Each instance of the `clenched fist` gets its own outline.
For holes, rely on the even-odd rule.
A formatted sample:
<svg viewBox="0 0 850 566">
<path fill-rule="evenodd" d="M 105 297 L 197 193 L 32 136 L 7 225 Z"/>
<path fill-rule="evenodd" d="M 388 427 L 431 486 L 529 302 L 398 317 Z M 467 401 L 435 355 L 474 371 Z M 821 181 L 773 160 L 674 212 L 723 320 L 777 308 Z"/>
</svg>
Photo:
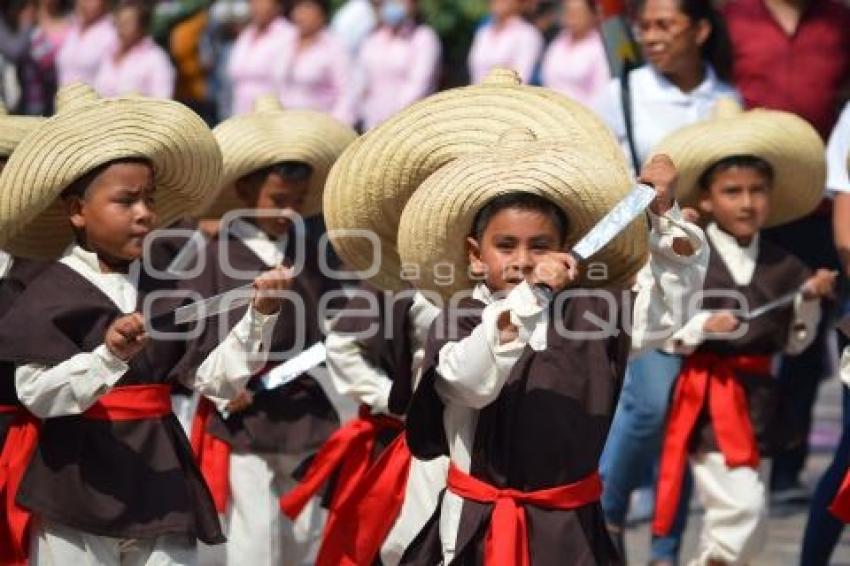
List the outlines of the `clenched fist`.
<svg viewBox="0 0 850 566">
<path fill-rule="evenodd" d="M 255 290 L 252 302 L 254 309 L 265 315 L 269 315 L 276 312 L 280 309 L 282 301 L 281 292 L 290 289 L 293 283 L 292 268 L 288 267 L 279 266 L 261 275 L 254 280 L 253 285 Z"/>
<path fill-rule="evenodd" d="M 107 330 L 105 335 L 104 342 L 108 349 L 117 357 L 124 361 L 129 361 L 143 349 L 148 339 L 145 328 L 143 316 L 139 313 L 132 313 L 115 319 Z"/>
<path fill-rule="evenodd" d="M 673 205 L 675 197 L 675 189 L 678 176 L 675 166 L 670 157 L 664 154 L 656 154 L 644 165 L 640 173 L 639 181 L 652 186 L 656 192 L 656 197 L 649 207 L 652 212 L 660 216 L 666 213 Z"/>
<path fill-rule="evenodd" d="M 542 284 L 548 286 L 554 293 L 562 290 L 574 283 L 579 277 L 579 265 L 577 259 L 570 253 L 552 251 L 547 253 L 545 257 L 536 263 L 530 282 L 533 285 Z"/>
</svg>

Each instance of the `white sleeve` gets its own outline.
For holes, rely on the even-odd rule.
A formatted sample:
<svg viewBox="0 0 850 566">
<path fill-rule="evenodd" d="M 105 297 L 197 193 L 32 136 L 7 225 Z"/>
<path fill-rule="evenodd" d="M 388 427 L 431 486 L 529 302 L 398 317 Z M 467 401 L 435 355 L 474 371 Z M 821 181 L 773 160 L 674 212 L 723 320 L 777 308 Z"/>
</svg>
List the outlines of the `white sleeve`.
<svg viewBox="0 0 850 566">
<path fill-rule="evenodd" d="M 251 307 L 224 339 L 206 358 L 195 373 L 194 382 L 189 385 L 200 393 L 213 399 L 219 406 L 223 400 L 232 399 L 241 391 L 252 376 L 265 366 L 271 343 L 272 335 L 278 314 L 263 315 Z"/>
<path fill-rule="evenodd" d="M 437 369 L 439 376 L 435 385 L 437 392 L 444 401 L 476 409 L 485 407 L 497 398 L 511 370 L 520 357 L 534 330 L 538 325 L 545 312 L 527 283 L 523 282 L 511 291 L 508 296 L 485 307 L 482 313 L 482 322 L 466 337 L 459 341 L 446 343 L 440 350 Z M 518 337 L 511 342 L 500 344 L 497 322 L 500 316 L 508 310 L 511 321 L 519 330 Z"/>
<path fill-rule="evenodd" d="M 850 387 L 850 346 L 845 347 L 840 360 L 839 369 L 839 374 L 840 378 L 844 385 Z"/>
<path fill-rule="evenodd" d="M 848 156 L 850 156 L 850 102 L 844 108 L 831 134 L 826 147 L 827 167 L 827 179 L 826 186 L 828 190 L 834 193 L 850 193 L 850 176 L 848 176 Z"/>
<path fill-rule="evenodd" d="M 81 353 L 53 367 L 31 364 L 23 365 L 16 368 L 15 381 L 18 397 L 31 413 L 40 418 L 48 418 L 80 414 L 84 412 L 96 402 L 99 397 L 110 391 L 115 384 L 126 372 L 129 366 L 122 360 L 113 354 L 104 344 L 87 353 Z"/>
<path fill-rule="evenodd" d="M 664 346 L 663 350 L 668 353 L 675 354 L 688 355 L 692 353 L 708 338 L 708 334 L 704 329 L 704 325 L 713 313 L 709 311 L 700 311 L 690 318 L 690 320 L 677 330 Z"/>
<path fill-rule="evenodd" d="M 364 357 L 356 336 L 331 332 L 327 337 L 325 343 L 328 368 L 334 388 L 341 394 L 349 397 L 360 403 L 368 405 L 375 411 L 387 413 L 390 393 L 392 382 L 383 370 L 369 363 Z"/>
<path fill-rule="evenodd" d="M 801 292 L 795 299 L 794 306 L 794 314 L 789 331 L 787 345 L 786 343 L 785 353 L 791 355 L 797 355 L 804 351 L 813 341 L 816 335 L 821 316 L 821 305 L 820 300 L 804 300 Z"/>
<path fill-rule="evenodd" d="M 696 304 L 697 295 L 702 291 L 709 260 L 709 249 L 703 231 L 695 225 L 684 220 L 677 205 L 661 217 L 649 213 L 651 223 L 649 260 L 637 277 L 632 324 L 632 354 L 648 349 L 661 347 L 687 320 L 692 304 Z M 673 249 L 674 239 L 686 237 L 695 252 L 689 256 L 678 255 Z"/>
</svg>

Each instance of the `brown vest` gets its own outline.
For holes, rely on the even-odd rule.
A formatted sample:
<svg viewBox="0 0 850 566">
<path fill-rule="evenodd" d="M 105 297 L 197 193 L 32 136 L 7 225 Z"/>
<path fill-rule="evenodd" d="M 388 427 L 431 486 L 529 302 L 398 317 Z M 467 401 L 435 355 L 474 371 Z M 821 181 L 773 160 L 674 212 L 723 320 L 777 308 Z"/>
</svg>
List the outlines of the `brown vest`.
<svg viewBox="0 0 850 566">
<path fill-rule="evenodd" d="M 250 407 L 225 419 L 218 413 L 209 422 L 209 432 L 229 443 L 235 450 L 265 453 L 303 454 L 318 449 L 340 424 L 335 410 L 319 384 L 307 373 L 292 382 L 273 390 L 260 390 L 256 378 L 248 386 L 254 390 L 254 400 Z M 303 325 L 305 348 L 323 340 L 318 318 L 319 301 L 323 293 L 339 288 L 337 284 L 319 273 L 314 242 L 307 240 L 304 270 L 296 279 L 291 290 L 303 299 L 305 308 L 301 316 L 291 302 L 284 300 L 273 334 L 271 353 L 290 351 L 296 343 L 296 322 Z M 251 279 L 233 279 L 221 270 L 218 258 L 219 239 L 215 238 L 208 247 L 206 269 L 190 286 L 205 296 L 211 296 L 250 283 Z M 228 235 L 226 242 L 230 264 L 238 270 L 258 275 L 269 269 L 240 239 Z M 247 310 L 243 307 L 225 315 L 227 327 L 232 328 Z M 294 237 L 290 237 L 290 247 L 286 256 L 293 257 Z M 215 341 L 207 344 L 209 352 L 215 345 Z M 218 319 L 211 319 L 214 325 L 218 325 Z"/>
<path fill-rule="evenodd" d="M 538 352 L 527 346 L 512 370 L 497 399 L 479 412 L 472 454 L 471 475 L 497 487 L 531 491 L 560 486 L 577 481 L 596 471 L 621 388 L 630 346 L 629 336 L 620 330 L 617 336 L 599 339 L 575 340 L 559 335 L 555 323 L 550 321 L 546 349 Z M 530 529 L 529 547 L 534 565 L 589 564 L 615 564 L 619 559 L 605 531 L 604 518 L 598 504 L 569 511 L 549 510 L 526 506 Z M 435 322 L 426 350 L 422 381 L 414 395 L 407 421 L 408 442 L 414 455 L 426 459 L 448 453 L 443 423 L 443 404 L 435 389 L 439 351 L 447 341 L 436 339 L 435 330 L 449 331 L 449 317 L 443 315 Z M 455 549 L 458 564 L 480 564 L 483 559 L 484 536 L 493 506 L 465 500 Z M 566 300 L 557 316 L 563 317 L 564 328 L 574 331 L 599 331 L 598 327 L 583 317 L 589 312 L 606 320 L 610 317 L 606 301 L 593 297 L 577 297 Z M 424 564 L 438 556 L 439 548 L 425 543 L 419 548 L 412 546 L 405 563 Z M 456 340 L 464 339 L 481 321 L 480 314 L 457 319 Z M 459 305 L 464 309 L 484 308 L 482 303 L 468 299 Z M 418 541 L 436 540 L 422 533 Z M 612 291 L 619 305 L 621 291 Z M 623 318 L 617 310 L 618 329 Z M 437 528 L 433 520 L 429 528 Z"/>
<path fill-rule="evenodd" d="M 705 290 L 734 290 L 746 297 L 750 311 L 800 288 L 811 272 L 800 260 L 763 238 L 759 241 L 759 250 L 755 270 L 750 284 L 745 286 L 736 285 L 724 261 L 712 244 L 709 264 L 704 285 Z M 737 371 L 736 376 L 746 390 L 750 416 L 761 454 L 766 456 L 779 447 L 794 442 L 785 421 L 785 408 L 781 406 L 775 380 L 772 376 L 752 375 Z M 786 346 L 794 313 L 793 304 L 769 312 L 749 322 L 746 334 L 735 340 L 708 340 L 698 348 L 697 352 L 710 352 L 722 355 L 774 355 L 782 352 Z M 704 410 L 692 440 L 692 448 L 698 451 L 714 451 L 718 449 L 710 421 Z M 732 298 L 708 298 L 703 301 L 702 308 L 708 310 L 734 309 L 741 306 Z"/>
<path fill-rule="evenodd" d="M 182 534 L 211 543 L 224 541 L 210 494 L 193 460 L 186 436 L 174 415 L 153 419 L 117 422 L 96 421 L 76 415 L 44 420 L 39 444 L 18 492 L 18 502 L 43 518 L 93 534 L 121 538 L 148 538 L 168 534 Z M 102 344 L 108 325 L 121 314 L 115 304 L 82 276 L 58 261 L 47 267 L 40 277 L 32 281 L 7 313 L 0 328 L 0 361 L 54 366 L 78 354 L 91 351 Z M 150 341 L 144 350 L 130 361 L 128 370 L 118 382 L 117 386 L 170 383 L 176 374 L 188 372 L 198 364 L 198 350 L 182 341 Z M 154 325 L 161 331 L 175 331 L 172 312 L 177 305 L 173 300 L 160 302 Z M 161 289 L 161 284 L 142 275 L 139 287 L 139 306 L 147 293 Z"/>
</svg>

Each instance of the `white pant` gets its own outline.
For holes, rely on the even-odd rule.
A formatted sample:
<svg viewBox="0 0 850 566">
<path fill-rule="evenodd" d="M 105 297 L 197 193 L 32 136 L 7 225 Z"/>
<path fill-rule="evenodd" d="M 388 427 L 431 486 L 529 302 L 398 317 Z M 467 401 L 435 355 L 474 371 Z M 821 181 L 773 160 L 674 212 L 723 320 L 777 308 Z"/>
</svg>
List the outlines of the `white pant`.
<svg viewBox="0 0 850 566">
<path fill-rule="evenodd" d="M 703 565 L 712 560 L 722 561 L 729 565 L 748 564 L 765 548 L 767 540 L 767 504 L 765 480 L 769 472 L 769 461 L 763 461 L 759 471 L 746 467 L 730 468 L 726 466 L 724 456 L 718 452 L 710 452 L 691 459 L 694 481 L 700 500 L 705 510 L 698 554 L 692 565 Z"/>
<path fill-rule="evenodd" d="M 440 492 L 446 487 L 449 459 L 441 457 L 428 461 L 423 461 L 412 458 L 404 501 L 398 517 L 381 548 L 380 557 L 384 566 L 397 566 L 407 548 L 433 514 L 439 500 Z"/>
<path fill-rule="evenodd" d="M 279 497 L 297 485 L 291 474 L 305 457 L 232 453 L 230 461 L 230 504 L 224 521 L 228 541 L 223 545 L 201 547 L 199 560 L 202 565 L 207 566 L 226 564 L 230 566 L 299 566 L 315 557 L 326 514 L 320 507 L 318 499 L 312 499 L 293 523 L 282 512 L 279 506 Z"/>
<path fill-rule="evenodd" d="M 148 539 L 128 540 L 91 535 L 56 523 L 48 523 L 39 526 L 35 531 L 32 540 L 30 564 L 34 566 L 194 566 L 196 562 L 195 544 L 186 537 L 178 536 L 164 536 Z"/>
</svg>

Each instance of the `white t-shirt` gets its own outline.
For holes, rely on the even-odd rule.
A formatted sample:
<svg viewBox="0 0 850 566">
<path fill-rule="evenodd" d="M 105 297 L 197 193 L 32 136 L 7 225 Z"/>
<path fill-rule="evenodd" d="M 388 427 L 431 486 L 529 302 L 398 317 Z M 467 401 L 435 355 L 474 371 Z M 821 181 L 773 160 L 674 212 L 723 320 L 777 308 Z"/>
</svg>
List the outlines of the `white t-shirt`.
<svg viewBox="0 0 850 566">
<path fill-rule="evenodd" d="M 629 76 L 630 81 L 633 131 L 638 160 L 641 164 L 649 157 L 654 147 L 668 134 L 684 126 L 709 118 L 718 99 L 726 96 L 740 101 L 740 97 L 732 86 L 719 80 L 711 67 L 707 67 L 703 82 L 688 94 L 683 92 L 650 66 L 644 66 L 632 71 Z M 631 164 L 631 159 L 621 101 L 620 79 L 613 79 L 592 106 L 613 131 Z"/>
<path fill-rule="evenodd" d="M 848 172 L 850 152 L 850 102 L 844 108 L 829 138 L 826 149 L 827 167 L 827 178 L 826 187 L 829 193 L 842 192 L 850 192 L 850 176 Z"/>
</svg>

